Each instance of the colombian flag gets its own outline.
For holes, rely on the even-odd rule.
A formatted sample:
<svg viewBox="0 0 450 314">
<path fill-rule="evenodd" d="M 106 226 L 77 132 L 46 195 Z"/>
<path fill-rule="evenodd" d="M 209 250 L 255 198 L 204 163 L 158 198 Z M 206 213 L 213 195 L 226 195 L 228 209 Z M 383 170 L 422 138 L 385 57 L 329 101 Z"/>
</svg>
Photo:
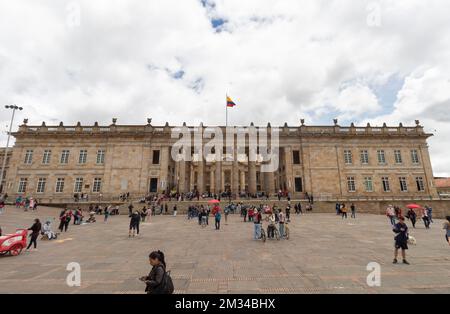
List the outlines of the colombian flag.
<svg viewBox="0 0 450 314">
<path fill-rule="evenodd" d="M 232 107 L 236 106 L 236 105 L 232 100 L 231 98 L 227 96 L 226 98 L 227 100 L 227 107 Z"/>
</svg>

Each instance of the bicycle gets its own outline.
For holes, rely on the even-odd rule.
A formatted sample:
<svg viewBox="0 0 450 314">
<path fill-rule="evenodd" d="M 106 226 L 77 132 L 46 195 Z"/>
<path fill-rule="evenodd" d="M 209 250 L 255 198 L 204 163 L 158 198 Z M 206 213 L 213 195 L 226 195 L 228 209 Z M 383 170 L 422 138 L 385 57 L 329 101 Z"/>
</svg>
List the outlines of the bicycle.
<svg viewBox="0 0 450 314">
<path fill-rule="evenodd" d="M 201 226 L 202 228 L 206 228 L 207 224 L 207 218 L 206 216 L 202 216 L 201 222 Z"/>
<path fill-rule="evenodd" d="M 280 234 L 278 230 L 274 224 L 273 226 L 273 238 L 269 238 L 272 239 L 276 239 L 278 242 L 280 239 Z"/>
<path fill-rule="evenodd" d="M 261 227 L 260 236 L 258 239 L 264 241 L 262 242 L 266 242 L 267 237 L 263 227 L 261 223 Z"/>
<path fill-rule="evenodd" d="M 286 240 L 289 240 L 290 236 L 290 231 L 288 225 L 288 223 L 285 224 L 284 236 Z"/>
</svg>

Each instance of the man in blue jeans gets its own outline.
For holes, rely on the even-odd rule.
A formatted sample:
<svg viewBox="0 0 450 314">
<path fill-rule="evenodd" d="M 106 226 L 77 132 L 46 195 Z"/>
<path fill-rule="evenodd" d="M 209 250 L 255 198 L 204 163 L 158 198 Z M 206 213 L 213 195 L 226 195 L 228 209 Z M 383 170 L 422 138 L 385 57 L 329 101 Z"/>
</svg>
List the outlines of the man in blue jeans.
<svg viewBox="0 0 450 314">
<path fill-rule="evenodd" d="M 254 217 L 254 239 L 257 240 L 261 238 L 261 227 L 262 229 L 261 220 L 262 220 L 261 209 L 258 209 L 257 213 Z"/>
</svg>

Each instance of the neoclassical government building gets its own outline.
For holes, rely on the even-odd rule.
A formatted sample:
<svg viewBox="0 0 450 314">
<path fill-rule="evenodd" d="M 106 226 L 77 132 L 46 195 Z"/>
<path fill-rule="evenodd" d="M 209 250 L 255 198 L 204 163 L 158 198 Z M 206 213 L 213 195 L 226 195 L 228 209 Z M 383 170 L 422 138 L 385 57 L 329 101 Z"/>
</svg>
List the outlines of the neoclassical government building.
<svg viewBox="0 0 450 314">
<path fill-rule="evenodd" d="M 368 198 L 391 197 L 437 197 L 433 181 L 433 173 L 428 149 L 427 140 L 433 134 L 427 134 L 417 120 L 415 126 L 390 126 L 374 127 L 340 126 L 337 120 L 330 126 L 308 126 L 302 119 L 297 126 L 279 126 L 278 168 L 268 172 L 261 171 L 264 162 L 259 158 L 248 160 L 249 148 L 239 152 L 236 148 L 228 151 L 216 158 L 217 154 L 200 159 L 196 150 L 184 153 L 192 157 L 187 160 L 173 160 L 172 147 L 179 140 L 170 134 L 182 126 L 153 126 L 150 118 L 145 125 L 120 125 L 113 118 L 113 124 L 105 126 L 95 125 L 86 126 L 79 124 L 68 127 L 62 123 L 55 126 L 31 126 L 25 121 L 14 134 L 16 140 L 6 180 L 6 190 L 10 196 L 22 195 L 33 196 L 43 201 L 63 199 L 71 199 L 75 193 L 87 193 L 91 198 L 100 195 L 105 199 L 117 197 L 121 193 L 129 192 L 135 196 L 142 196 L 148 193 L 185 192 L 192 191 L 220 193 L 227 190 L 237 195 L 241 192 L 252 193 L 263 192 L 274 194 L 281 190 L 290 192 L 293 198 L 302 197 L 307 193 L 317 198 L 364 197 Z M 208 127 L 202 125 L 191 127 L 204 132 Z M 269 133 L 274 127 L 269 126 L 260 127 Z"/>
</svg>

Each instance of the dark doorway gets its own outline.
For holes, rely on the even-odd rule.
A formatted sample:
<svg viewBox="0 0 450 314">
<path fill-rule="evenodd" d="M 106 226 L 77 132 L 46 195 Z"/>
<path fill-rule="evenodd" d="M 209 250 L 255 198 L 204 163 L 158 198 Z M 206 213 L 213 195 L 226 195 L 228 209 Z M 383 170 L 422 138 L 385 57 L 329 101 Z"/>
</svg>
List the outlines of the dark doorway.
<svg viewBox="0 0 450 314">
<path fill-rule="evenodd" d="M 158 179 L 156 178 L 151 178 L 150 181 L 150 187 L 149 192 L 152 193 L 156 193 L 158 188 Z"/>
<path fill-rule="evenodd" d="M 295 191 L 298 192 L 303 192 L 302 179 L 301 177 L 297 177 L 296 179 L 295 177 Z"/>
</svg>

